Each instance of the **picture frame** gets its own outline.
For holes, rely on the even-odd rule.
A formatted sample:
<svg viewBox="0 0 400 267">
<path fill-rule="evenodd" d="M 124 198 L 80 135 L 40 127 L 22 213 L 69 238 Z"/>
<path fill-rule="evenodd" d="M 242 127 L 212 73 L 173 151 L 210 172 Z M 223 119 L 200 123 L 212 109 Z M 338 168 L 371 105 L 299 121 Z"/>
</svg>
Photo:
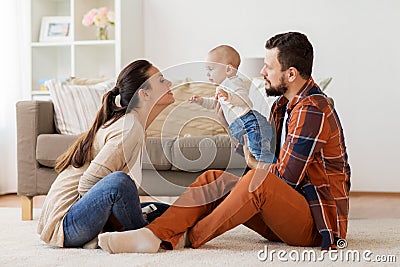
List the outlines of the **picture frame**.
<svg viewBox="0 0 400 267">
<path fill-rule="evenodd" d="M 60 42 L 67 41 L 71 40 L 71 17 L 67 16 L 43 16 L 42 19 L 41 24 L 39 42 Z"/>
</svg>

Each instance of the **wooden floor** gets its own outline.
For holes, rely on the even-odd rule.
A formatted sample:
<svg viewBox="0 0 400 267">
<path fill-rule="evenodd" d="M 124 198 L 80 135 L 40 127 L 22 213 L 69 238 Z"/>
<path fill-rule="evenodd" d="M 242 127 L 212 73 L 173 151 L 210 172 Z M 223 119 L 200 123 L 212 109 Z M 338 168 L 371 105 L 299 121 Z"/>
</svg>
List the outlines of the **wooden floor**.
<svg viewBox="0 0 400 267">
<path fill-rule="evenodd" d="M 400 218 L 400 193 L 366 193 L 352 192 L 350 195 L 350 219 L 379 218 Z M 9 194 L 7 195 L 0 195 L 0 207 L 20 207 L 21 203 L 19 196 L 15 194 Z M 161 197 L 155 200 L 150 197 L 141 197 L 141 201 L 163 201 L 171 204 L 175 198 L 173 197 Z M 34 197 L 34 208 L 41 208 L 44 202 L 45 196 Z"/>
</svg>

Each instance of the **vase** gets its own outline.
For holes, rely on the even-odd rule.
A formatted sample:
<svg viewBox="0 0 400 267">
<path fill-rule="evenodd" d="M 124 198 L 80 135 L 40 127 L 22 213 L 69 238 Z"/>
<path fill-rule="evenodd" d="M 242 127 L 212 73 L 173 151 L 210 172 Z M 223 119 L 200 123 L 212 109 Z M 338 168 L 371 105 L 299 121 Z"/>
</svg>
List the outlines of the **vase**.
<svg viewBox="0 0 400 267">
<path fill-rule="evenodd" d="M 96 36 L 97 40 L 108 40 L 109 38 L 108 28 L 107 26 L 105 27 L 97 27 Z"/>
</svg>

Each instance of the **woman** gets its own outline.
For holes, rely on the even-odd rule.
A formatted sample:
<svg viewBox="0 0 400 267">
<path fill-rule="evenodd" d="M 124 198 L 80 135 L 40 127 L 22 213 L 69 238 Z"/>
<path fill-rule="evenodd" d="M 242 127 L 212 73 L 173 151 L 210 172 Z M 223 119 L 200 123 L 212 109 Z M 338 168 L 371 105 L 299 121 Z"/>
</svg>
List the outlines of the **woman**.
<svg viewBox="0 0 400 267">
<path fill-rule="evenodd" d="M 141 154 L 145 138 L 145 130 L 161 111 L 175 101 L 170 88 L 171 82 L 165 79 L 158 69 L 146 60 L 138 60 L 125 67 L 119 75 L 115 87 L 104 95 L 101 107 L 90 129 L 79 138 L 59 159 L 55 167 L 59 174 L 49 191 L 44 203 L 38 226 L 38 232 L 42 240 L 49 244 L 61 247 L 81 247 L 91 241 L 89 246 L 97 247 L 97 236 L 111 219 L 113 230 L 130 230 L 143 227 L 148 223 L 142 214 L 136 185 L 127 173 L 141 174 Z M 115 98 L 120 94 L 120 106 L 116 105 Z M 162 211 L 167 208 L 159 202 L 157 207 Z"/>
</svg>

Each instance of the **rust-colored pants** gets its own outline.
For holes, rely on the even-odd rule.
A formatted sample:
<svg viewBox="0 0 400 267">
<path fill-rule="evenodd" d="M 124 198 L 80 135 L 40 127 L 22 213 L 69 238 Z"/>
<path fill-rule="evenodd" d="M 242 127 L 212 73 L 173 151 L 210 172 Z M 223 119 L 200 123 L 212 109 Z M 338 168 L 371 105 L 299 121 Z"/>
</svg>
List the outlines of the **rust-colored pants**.
<svg viewBox="0 0 400 267">
<path fill-rule="evenodd" d="M 251 170 L 241 178 L 226 172 L 215 170 L 207 171 L 199 176 L 196 180 L 175 202 L 165 213 L 146 227 L 162 240 L 162 247 L 169 249 L 175 247 L 180 237 L 189 229 L 188 235 L 192 248 L 197 248 L 214 238 L 239 225 L 243 224 L 270 241 L 282 241 L 290 245 L 301 246 L 321 246 L 321 237 L 314 225 L 309 206 L 305 198 L 274 174 L 261 169 Z"/>
</svg>

